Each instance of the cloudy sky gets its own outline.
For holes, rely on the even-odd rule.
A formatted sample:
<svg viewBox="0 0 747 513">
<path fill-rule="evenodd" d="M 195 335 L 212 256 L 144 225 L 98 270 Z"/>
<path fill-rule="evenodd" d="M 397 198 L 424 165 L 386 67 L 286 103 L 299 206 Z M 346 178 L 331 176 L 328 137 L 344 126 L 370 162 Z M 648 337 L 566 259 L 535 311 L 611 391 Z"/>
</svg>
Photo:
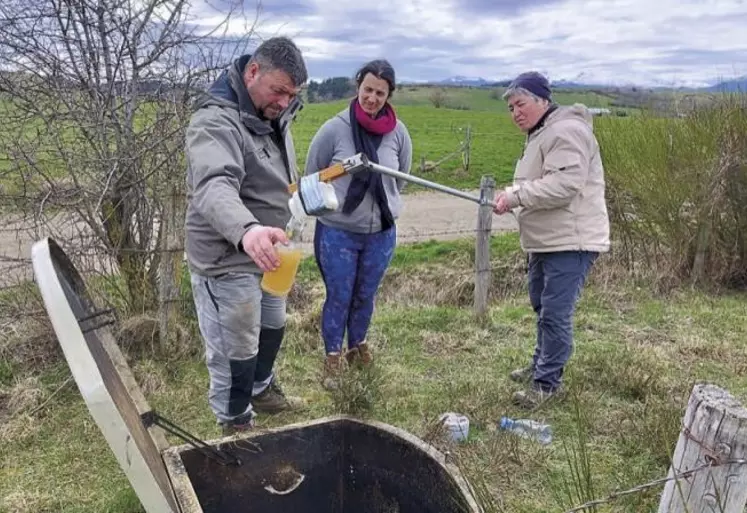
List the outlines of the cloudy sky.
<svg viewBox="0 0 747 513">
<path fill-rule="evenodd" d="M 730 79 L 747 74 L 747 0 L 263 0 L 258 31 L 260 38 L 278 34 L 292 36 L 305 54 L 311 77 L 352 76 L 356 68 L 369 59 L 383 57 L 394 64 L 398 80 L 435 80 L 460 75 L 496 80 L 505 79 L 527 69 L 540 70 L 554 80 L 577 80 L 604 84 L 679 85 L 707 85 L 721 78 Z M 217 18 L 215 12 L 204 11 L 201 20 L 206 24 Z M 229 29 L 235 32 L 245 31 L 245 24 L 236 22 Z M 254 0 L 246 0 L 245 9 L 252 9 Z"/>
</svg>

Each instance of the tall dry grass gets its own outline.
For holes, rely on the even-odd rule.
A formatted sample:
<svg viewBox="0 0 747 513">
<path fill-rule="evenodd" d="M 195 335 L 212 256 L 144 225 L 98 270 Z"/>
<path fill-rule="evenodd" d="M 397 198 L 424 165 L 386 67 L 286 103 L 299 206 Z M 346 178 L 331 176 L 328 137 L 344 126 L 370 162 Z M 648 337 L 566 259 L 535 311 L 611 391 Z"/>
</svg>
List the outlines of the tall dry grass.
<svg viewBox="0 0 747 513">
<path fill-rule="evenodd" d="M 600 144 L 608 182 L 608 201 L 612 221 L 616 255 L 635 271 L 654 269 L 659 277 L 676 284 L 684 282 L 700 283 L 724 287 L 742 287 L 747 285 L 747 94 L 731 94 L 718 97 L 712 104 L 695 109 L 683 117 L 659 118 L 646 114 L 629 118 L 600 120 L 595 128 Z"/>
</svg>

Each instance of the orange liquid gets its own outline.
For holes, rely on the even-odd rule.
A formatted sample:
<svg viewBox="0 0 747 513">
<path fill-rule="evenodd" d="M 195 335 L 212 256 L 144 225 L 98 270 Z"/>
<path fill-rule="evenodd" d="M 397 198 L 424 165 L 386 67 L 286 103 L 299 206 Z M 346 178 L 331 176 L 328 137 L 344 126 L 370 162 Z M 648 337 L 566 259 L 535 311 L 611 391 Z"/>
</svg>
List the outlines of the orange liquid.
<svg viewBox="0 0 747 513">
<path fill-rule="evenodd" d="M 295 278 L 302 255 L 301 250 L 297 249 L 289 249 L 281 247 L 277 247 L 278 256 L 280 260 L 280 266 L 274 271 L 264 273 L 261 283 L 261 288 L 268 293 L 278 296 L 286 296 L 290 291 L 295 280 Z"/>
</svg>

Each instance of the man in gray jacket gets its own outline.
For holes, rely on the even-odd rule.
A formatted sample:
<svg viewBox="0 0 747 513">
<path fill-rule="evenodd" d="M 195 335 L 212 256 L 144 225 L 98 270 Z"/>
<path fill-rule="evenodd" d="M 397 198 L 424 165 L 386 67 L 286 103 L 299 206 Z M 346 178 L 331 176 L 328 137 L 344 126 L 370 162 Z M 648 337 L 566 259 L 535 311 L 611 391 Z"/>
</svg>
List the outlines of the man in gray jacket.
<svg viewBox="0 0 747 513">
<path fill-rule="evenodd" d="M 552 102 L 549 81 L 539 73 L 528 72 L 520 75 L 510 84 L 504 95 L 514 122 L 527 136 L 523 154 L 516 165 L 514 185 L 495 194 L 496 213 L 501 214 L 514 210 L 517 214 L 522 248 L 529 254 L 529 295 L 532 306 L 537 315 L 537 337 L 532 360 L 527 366 L 511 373 L 511 380 L 531 383 L 529 389 L 515 393 L 514 402 L 530 409 L 559 393 L 564 369 L 573 351 L 573 321 L 575 306 L 588 273 L 599 254 L 610 250 L 609 222 L 605 199 L 604 171 L 598 143 L 593 133 L 592 118 L 587 108 L 579 104 L 563 108 Z"/>
<path fill-rule="evenodd" d="M 209 404 L 226 434 L 252 427 L 255 411 L 276 413 L 297 407 L 299 400 L 285 396 L 274 377 L 273 368 L 284 334 L 286 319 L 286 298 L 269 295 L 260 288 L 262 273 L 276 269 L 280 263 L 273 244 L 288 242 L 284 230 L 290 217 L 288 185 L 297 179 L 296 158 L 288 124 L 298 103 L 297 96 L 308 76 L 301 52 L 290 39 L 279 37 L 266 40 L 253 54 L 240 57 L 218 78 L 197 102 L 186 135 L 187 179 L 186 250 L 199 326 L 206 345 L 206 357 L 210 378 Z"/>
</svg>

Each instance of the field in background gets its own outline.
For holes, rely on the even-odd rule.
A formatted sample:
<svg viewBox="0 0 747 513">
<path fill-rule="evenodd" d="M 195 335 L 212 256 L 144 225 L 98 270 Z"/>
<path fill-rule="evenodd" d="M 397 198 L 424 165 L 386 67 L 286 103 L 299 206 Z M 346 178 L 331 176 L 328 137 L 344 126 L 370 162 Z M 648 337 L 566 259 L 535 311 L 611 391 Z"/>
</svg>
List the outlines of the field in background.
<svg viewBox="0 0 747 513">
<path fill-rule="evenodd" d="M 276 426 L 335 413 L 351 411 L 402 427 L 458 455 L 470 477 L 488 484 L 501 511 L 523 513 L 562 512 L 576 504 L 665 475 L 689 393 L 695 380 L 712 380 L 740 397 L 747 395 L 747 308 L 744 295 L 712 297 L 695 292 L 679 291 L 656 297 L 650 290 L 618 277 L 602 258 L 579 305 L 576 327 L 577 349 L 567 376 L 570 398 L 529 414 L 511 407 L 510 394 L 518 388 L 507 379 L 508 371 L 527 362 L 534 339 L 534 317 L 525 294 L 525 273 L 515 234 L 493 238 L 494 298 L 487 323 L 477 323 L 470 312 L 473 241 L 424 243 L 400 248 L 383 286 L 370 338 L 377 355 L 377 372 L 360 382 L 351 381 L 350 394 L 327 394 L 319 385 L 322 357 L 318 327 L 323 290 L 314 263 L 306 259 L 290 307 L 289 335 L 279 360 L 279 373 L 288 392 L 305 397 L 311 404 L 307 412 L 259 418 L 260 426 Z M 0 372 L 0 396 L 8 413 L 0 430 L 3 464 L 0 473 L 0 511 L 47 513 L 139 513 L 140 506 L 73 384 L 68 383 L 50 400 L 50 396 L 70 376 L 65 363 L 37 364 L 35 370 L 22 375 L 7 347 L 0 347 L 0 355 L 11 365 Z M 206 402 L 207 372 L 199 356 L 178 359 L 154 355 L 145 347 L 129 347 L 132 367 L 153 408 L 194 434 L 207 439 L 220 436 Z M 550 423 L 556 432 L 553 443 L 547 448 L 493 431 L 498 417 L 504 415 L 527 416 Z M 433 435 L 433 422 L 445 410 L 468 414 L 472 428 L 469 442 L 460 448 L 449 447 Z M 658 502 L 658 489 L 619 500 L 613 508 L 599 511 L 650 512 Z M 193 349 L 199 351 L 199 339 L 193 339 Z"/>
<path fill-rule="evenodd" d="M 477 110 L 506 113 L 506 102 L 501 98 L 503 88 L 494 89 L 461 87 L 422 87 L 405 85 L 396 90 L 393 100 L 394 105 L 432 105 L 431 96 L 439 90 L 444 96 L 445 107 L 453 109 Z M 562 105 L 569 105 L 575 103 L 583 103 L 589 107 L 608 107 L 615 98 L 614 94 L 603 94 L 599 92 L 579 90 L 580 91 L 560 90 L 554 93 L 553 98 L 556 102 Z"/>
</svg>

